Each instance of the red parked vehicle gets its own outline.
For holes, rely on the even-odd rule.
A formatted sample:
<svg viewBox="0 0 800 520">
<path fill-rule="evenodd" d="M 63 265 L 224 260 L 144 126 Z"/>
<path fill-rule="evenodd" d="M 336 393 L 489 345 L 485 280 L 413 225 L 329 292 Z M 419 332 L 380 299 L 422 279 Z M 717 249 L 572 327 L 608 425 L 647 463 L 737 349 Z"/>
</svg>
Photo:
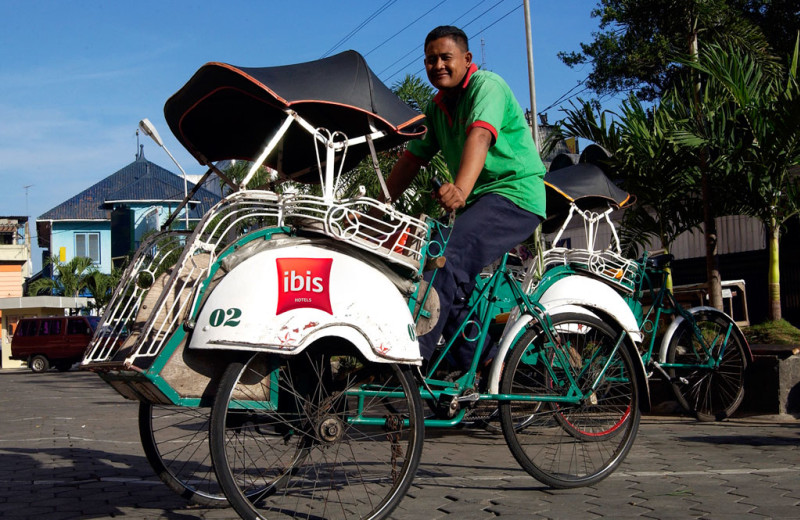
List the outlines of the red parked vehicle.
<svg viewBox="0 0 800 520">
<path fill-rule="evenodd" d="M 19 321 L 11 345 L 11 359 L 23 360 L 34 373 L 44 372 L 54 367 L 61 371 L 67 371 L 75 363 L 81 360 L 99 322 L 99 318 L 92 316 L 53 316 L 36 318 L 24 318 Z"/>
</svg>

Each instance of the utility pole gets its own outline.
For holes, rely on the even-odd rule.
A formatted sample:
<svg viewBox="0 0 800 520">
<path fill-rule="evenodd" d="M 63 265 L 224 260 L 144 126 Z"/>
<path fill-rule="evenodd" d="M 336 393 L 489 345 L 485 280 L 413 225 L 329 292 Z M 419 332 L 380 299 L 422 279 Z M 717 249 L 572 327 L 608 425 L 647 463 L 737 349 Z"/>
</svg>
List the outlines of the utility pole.
<svg viewBox="0 0 800 520">
<path fill-rule="evenodd" d="M 538 120 L 536 104 L 533 54 L 530 9 L 530 4 L 529 0 L 523 0 L 526 36 L 529 82 L 531 112 L 532 116 L 531 118 L 532 134 L 537 150 L 541 150 L 540 139 L 538 133 Z"/>
</svg>

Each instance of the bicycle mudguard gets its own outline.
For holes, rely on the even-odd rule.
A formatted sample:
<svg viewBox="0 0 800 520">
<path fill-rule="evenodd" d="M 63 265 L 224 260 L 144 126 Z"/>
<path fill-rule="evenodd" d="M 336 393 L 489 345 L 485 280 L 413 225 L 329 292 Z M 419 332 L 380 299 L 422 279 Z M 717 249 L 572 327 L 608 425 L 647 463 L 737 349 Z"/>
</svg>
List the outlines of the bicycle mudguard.
<svg viewBox="0 0 800 520">
<path fill-rule="evenodd" d="M 577 274 L 558 279 L 544 291 L 538 302 L 545 307 L 550 314 L 554 314 L 565 306 L 578 306 L 599 311 L 603 314 L 607 315 L 628 333 L 634 343 L 639 344 L 642 340 L 642 335 L 635 317 L 628 305 L 618 292 L 605 283 L 583 275 Z"/>
<path fill-rule="evenodd" d="M 527 313 L 520 315 L 517 311 L 511 312 L 511 317 L 504 328 L 499 343 L 497 352 L 494 358 L 501 360 L 505 358 L 513 343 L 527 327 L 530 322 L 534 319 L 532 315 Z M 490 369 L 489 378 L 489 388 L 492 394 L 499 392 L 499 385 L 502 369 L 502 363 L 493 363 Z M 575 305 L 565 305 L 559 308 L 557 312 L 584 314 L 600 319 L 600 317 L 587 308 Z M 553 314 L 549 313 L 552 319 Z"/>
<path fill-rule="evenodd" d="M 304 243 L 260 251 L 234 266 L 213 288 L 203 303 L 195 321 L 190 349 L 223 349 L 297 354 L 315 341 L 329 337 L 341 338 L 353 344 L 370 362 L 397 362 L 418 364 L 421 360 L 412 317 L 405 299 L 394 283 L 383 273 L 365 261 L 335 250 Z"/>
<path fill-rule="evenodd" d="M 685 310 L 692 314 L 700 312 L 710 312 L 723 314 L 731 323 L 734 327 L 732 333 L 739 336 L 744 348 L 748 363 L 753 363 L 753 356 L 749 345 L 743 333 L 736 323 L 726 314 L 715 307 L 707 306 L 697 306 Z M 677 315 L 676 319 L 674 319 L 665 332 L 661 342 L 658 359 L 659 363 L 667 363 L 667 352 L 670 341 L 680 326 L 685 320 L 684 316 Z"/>
</svg>

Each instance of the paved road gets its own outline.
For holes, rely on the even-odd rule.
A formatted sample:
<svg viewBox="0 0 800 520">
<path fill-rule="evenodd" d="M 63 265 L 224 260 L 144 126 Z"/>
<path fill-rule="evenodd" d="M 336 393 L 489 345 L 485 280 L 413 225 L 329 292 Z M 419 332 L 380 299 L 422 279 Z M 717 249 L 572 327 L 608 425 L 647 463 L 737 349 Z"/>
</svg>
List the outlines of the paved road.
<svg viewBox="0 0 800 520">
<path fill-rule="evenodd" d="M 393 515 L 393 519 L 588 518 L 800 518 L 800 420 L 791 417 L 755 416 L 708 424 L 675 416 L 649 416 L 644 418 L 637 441 L 620 470 L 593 487 L 564 491 L 546 489 L 518 468 L 500 436 L 477 430 L 428 431 L 422 463 L 411 490 Z M 187 505 L 183 499 L 173 494 L 153 475 L 140 447 L 137 430 L 137 404 L 124 399 L 95 375 L 81 372 L 34 374 L 26 371 L 0 370 L 0 518 L 7 520 L 30 519 L 44 520 L 113 518 L 140 519 L 228 519 L 237 516 L 229 509 L 204 509 Z"/>
</svg>

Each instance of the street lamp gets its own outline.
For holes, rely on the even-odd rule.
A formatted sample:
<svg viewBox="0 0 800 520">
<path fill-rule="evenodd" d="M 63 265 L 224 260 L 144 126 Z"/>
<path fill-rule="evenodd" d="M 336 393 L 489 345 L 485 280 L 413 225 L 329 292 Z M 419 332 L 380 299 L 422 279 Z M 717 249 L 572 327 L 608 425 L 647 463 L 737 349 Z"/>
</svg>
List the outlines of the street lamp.
<svg viewBox="0 0 800 520">
<path fill-rule="evenodd" d="M 183 175 L 184 185 L 184 199 L 188 198 L 188 189 L 187 176 L 185 171 L 166 147 L 154 126 L 147 117 L 139 121 L 139 127 L 143 133 L 150 137 L 156 144 L 164 150 L 176 166 L 179 168 Z M 188 200 L 186 202 L 187 205 L 185 211 L 185 224 L 187 231 L 189 228 L 189 209 Z"/>
</svg>

